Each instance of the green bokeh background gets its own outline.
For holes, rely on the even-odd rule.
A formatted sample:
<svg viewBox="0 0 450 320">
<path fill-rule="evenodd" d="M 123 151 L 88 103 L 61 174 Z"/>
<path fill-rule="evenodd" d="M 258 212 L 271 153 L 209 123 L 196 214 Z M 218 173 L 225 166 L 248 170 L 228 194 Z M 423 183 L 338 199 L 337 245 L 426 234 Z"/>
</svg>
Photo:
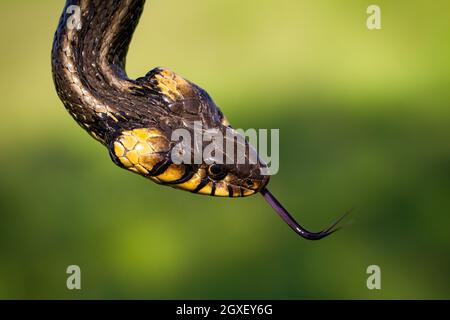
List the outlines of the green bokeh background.
<svg viewBox="0 0 450 320">
<path fill-rule="evenodd" d="M 64 1 L 0 1 L 0 6 L 0 118 L 0 298 L 117 298 L 174 299 L 253 298 L 275 299 L 332 298 L 408 298 L 450 298 L 450 17 L 449 1 L 376 1 L 382 10 L 382 31 L 369 31 L 366 27 L 366 9 L 373 1 L 221 0 L 149 0 L 129 52 L 127 70 L 135 78 L 158 66 L 166 66 L 208 90 L 236 128 L 280 128 L 280 171 L 271 181 L 270 188 L 302 224 L 317 231 L 350 207 L 355 207 L 349 226 L 326 240 L 311 243 L 296 236 L 258 195 L 240 200 L 197 196 L 158 185 L 113 166 L 105 149 L 77 126 L 58 99 L 51 79 L 50 54 L 53 35 Z M 82 291 L 66 290 L 66 268 L 73 263 L 82 269 Z M 366 288 L 366 268 L 375 263 L 382 270 L 382 290 L 371 291 Z"/>
</svg>

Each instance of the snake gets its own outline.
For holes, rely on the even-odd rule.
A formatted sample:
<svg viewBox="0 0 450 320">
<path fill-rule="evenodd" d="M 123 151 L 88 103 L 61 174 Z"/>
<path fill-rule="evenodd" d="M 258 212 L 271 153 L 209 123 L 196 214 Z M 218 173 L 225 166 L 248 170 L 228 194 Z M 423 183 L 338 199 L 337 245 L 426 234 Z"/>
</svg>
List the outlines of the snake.
<svg viewBox="0 0 450 320">
<path fill-rule="evenodd" d="M 171 156 L 176 144 L 172 139 L 173 131 L 183 129 L 195 134 L 195 123 L 201 123 L 201 130 L 213 129 L 223 133 L 233 127 L 206 91 L 190 81 L 166 68 L 156 67 L 142 77 L 131 79 L 125 71 L 126 57 L 131 40 L 144 8 L 145 0 L 67 0 L 54 36 L 51 56 L 52 74 L 57 94 L 72 118 L 92 137 L 106 147 L 113 162 L 118 166 L 160 184 L 197 194 L 231 198 L 246 197 L 259 193 L 291 228 L 300 236 L 309 240 L 319 240 L 337 231 L 344 215 L 329 227 L 319 232 L 311 232 L 300 225 L 267 188 L 271 176 L 261 174 L 261 168 L 267 168 L 267 164 L 258 157 L 255 163 L 219 163 L 203 160 L 198 163 L 175 163 Z M 245 150 L 251 150 L 248 140 L 243 139 Z"/>
</svg>

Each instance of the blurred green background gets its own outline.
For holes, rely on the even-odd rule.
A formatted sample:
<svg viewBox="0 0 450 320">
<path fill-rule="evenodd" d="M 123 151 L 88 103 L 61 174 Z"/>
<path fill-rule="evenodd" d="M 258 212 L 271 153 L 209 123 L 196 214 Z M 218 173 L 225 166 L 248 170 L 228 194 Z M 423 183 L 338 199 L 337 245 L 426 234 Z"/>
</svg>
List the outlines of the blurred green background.
<svg viewBox="0 0 450 320">
<path fill-rule="evenodd" d="M 376 1 L 382 10 L 382 31 L 369 31 L 366 27 L 366 9 L 373 1 L 221 0 L 149 0 L 129 52 L 127 69 L 131 77 L 141 76 L 156 66 L 166 66 L 207 89 L 236 128 L 280 128 L 281 139 L 280 172 L 271 180 L 270 189 L 306 227 L 318 231 L 350 207 L 354 207 L 350 225 L 326 240 L 311 243 L 296 236 L 259 196 L 242 199 L 226 199 L 198 196 L 158 185 L 120 169 L 111 162 L 105 149 L 77 126 L 58 99 L 51 80 L 50 53 L 53 36 L 64 1 L 0 1 L 0 105 L 0 298 L 132 298 L 165 299 L 262 298 L 267 299 L 450 298 L 450 40 L 450 3 L 446 1 Z M 366 288 L 366 268 L 373 263 L 382 267 L 382 290 L 371 291 Z M 66 290 L 66 268 L 73 263 L 82 269 L 82 291 Z"/>
</svg>

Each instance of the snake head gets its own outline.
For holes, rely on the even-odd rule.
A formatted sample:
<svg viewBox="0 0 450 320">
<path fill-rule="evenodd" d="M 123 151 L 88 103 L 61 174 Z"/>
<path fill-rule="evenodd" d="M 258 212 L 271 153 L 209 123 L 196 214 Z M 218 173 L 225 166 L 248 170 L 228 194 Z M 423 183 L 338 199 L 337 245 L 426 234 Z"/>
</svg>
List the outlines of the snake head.
<svg viewBox="0 0 450 320">
<path fill-rule="evenodd" d="M 173 155 L 179 153 L 180 148 L 186 148 L 186 144 L 181 144 L 171 140 L 163 131 L 156 128 L 139 128 L 134 130 L 124 131 L 110 146 L 110 153 L 115 163 L 124 168 L 150 179 L 159 184 L 167 185 L 175 188 L 205 195 L 228 197 L 245 197 L 256 193 L 266 186 L 269 180 L 269 176 L 263 174 L 266 166 L 257 156 L 250 144 L 243 138 L 233 139 L 233 149 L 238 154 L 237 150 L 244 150 L 239 161 L 230 162 L 230 154 L 223 152 L 223 162 L 214 161 L 222 150 L 217 149 L 213 159 L 202 156 L 200 162 L 196 162 L 195 144 L 185 161 L 181 161 Z M 229 137 L 223 139 L 225 145 Z M 208 148 L 206 142 L 203 147 Z"/>
<path fill-rule="evenodd" d="M 152 114 L 158 113 L 158 121 L 151 127 L 144 127 L 122 131 L 109 147 L 113 159 L 118 165 L 148 178 L 157 183 L 200 194 L 229 197 L 244 197 L 259 192 L 270 180 L 263 169 L 267 167 L 259 158 L 255 150 L 244 137 L 241 131 L 232 129 L 228 121 L 207 92 L 198 86 L 167 69 L 157 68 L 138 80 L 142 92 L 149 96 L 156 92 L 160 100 L 160 109 L 153 109 Z M 143 106 L 141 119 L 147 119 L 146 110 L 152 110 Z"/>
</svg>

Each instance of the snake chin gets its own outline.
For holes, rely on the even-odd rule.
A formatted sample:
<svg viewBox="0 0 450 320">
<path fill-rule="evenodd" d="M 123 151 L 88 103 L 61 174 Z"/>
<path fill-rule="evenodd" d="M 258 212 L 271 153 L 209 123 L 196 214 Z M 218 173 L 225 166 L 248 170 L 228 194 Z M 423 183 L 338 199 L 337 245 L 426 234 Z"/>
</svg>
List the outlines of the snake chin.
<svg viewBox="0 0 450 320">
<path fill-rule="evenodd" d="M 184 169 L 184 171 L 191 171 L 191 178 L 188 180 L 180 184 L 171 184 L 172 187 L 192 192 L 197 194 L 221 197 L 245 197 L 250 196 L 258 192 L 266 186 L 269 180 L 269 176 L 257 176 L 252 173 L 252 175 L 247 174 L 243 176 L 241 171 L 238 171 L 236 167 L 215 164 L 211 165 L 202 164 L 196 167 L 186 166 L 190 169 Z"/>
</svg>

